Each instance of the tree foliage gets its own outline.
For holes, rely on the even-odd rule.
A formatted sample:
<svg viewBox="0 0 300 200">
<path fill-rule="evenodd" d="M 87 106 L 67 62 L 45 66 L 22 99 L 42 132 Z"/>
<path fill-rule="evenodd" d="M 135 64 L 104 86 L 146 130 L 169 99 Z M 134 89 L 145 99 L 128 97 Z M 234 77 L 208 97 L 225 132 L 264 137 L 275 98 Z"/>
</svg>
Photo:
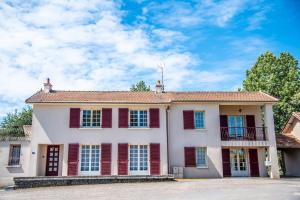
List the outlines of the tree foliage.
<svg viewBox="0 0 300 200">
<path fill-rule="evenodd" d="M 134 85 L 132 85 L 132 88 L 131 86 L 130 91 L 136 92 L 141 91 L 151 91 L 150 86 L 147 87 L 144 81 L 140 81 Z"/>
<path fill-rule="evenodd" d="M 31 125 L 32 123 L 32 108 L 30 107 L 25 107 L 27 108 L 23 108 L 23 109 L 21 112 L 9 113 L 5 116 L 2 123 L 1 122 L 1 127 L 3 128 L 7 128 L 20 127 L 24 125 Z"/>
<path fill-rule="evenodd" d="M 300 111 L 300 71 L 298 65 L 298 61 L 290 54 L 286 52 L 282 52 L 277 58 L 272 52 L 266 52 L 258 57 L 257 61 L 251 69 L 246 71 L 246 78 L 243 82 L 243 89 L 247 91 L 261 91 L 271 95 L 278 98 L 279 102 L 273 107 L 274 113 L 274 117 L 276 133 L 280 133 L 282 127 L 288 118 L 291 113 L 295 111 Z"/>
</svg>

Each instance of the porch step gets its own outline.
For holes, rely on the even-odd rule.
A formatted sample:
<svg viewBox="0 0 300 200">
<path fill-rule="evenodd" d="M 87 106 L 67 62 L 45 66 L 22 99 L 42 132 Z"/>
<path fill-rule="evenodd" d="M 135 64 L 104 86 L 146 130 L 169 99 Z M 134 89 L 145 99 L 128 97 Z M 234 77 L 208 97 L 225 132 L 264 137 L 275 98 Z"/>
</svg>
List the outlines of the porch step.
<svg viewBox="0 0 300 200">
<path fill-rule="evenodd" d="M 24 188 L 45 187 L 52 186 L 59 186 L 74 185 L 97 184 L 123 183 L 149 182 L 154 182 L 173 181 L 175 180 L 173 175 L 165 175 L 161 176 L 71 176 L 49 177 L 44 176 L 34 177 L 14 177 L 15 189 Z"/>
</svg>

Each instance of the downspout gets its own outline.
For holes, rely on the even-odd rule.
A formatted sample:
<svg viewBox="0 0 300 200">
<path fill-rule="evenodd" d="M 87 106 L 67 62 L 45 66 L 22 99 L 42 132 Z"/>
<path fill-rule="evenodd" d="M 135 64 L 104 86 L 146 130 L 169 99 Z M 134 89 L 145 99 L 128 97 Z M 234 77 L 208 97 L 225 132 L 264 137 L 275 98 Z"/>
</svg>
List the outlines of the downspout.
<svg viewBox="0 0 300 200">
<path fill-rule="evenodd" d="M 168 174 L 170 174 L 170 161 L 169 157 L 170 159 L 169 150 L 169 115 L 170 109 L 169 104 L 166 109 L 166 137 L 167 141 L 166 139 L 167 145 L 167 160 L 168 170 Z"/>
</svg>

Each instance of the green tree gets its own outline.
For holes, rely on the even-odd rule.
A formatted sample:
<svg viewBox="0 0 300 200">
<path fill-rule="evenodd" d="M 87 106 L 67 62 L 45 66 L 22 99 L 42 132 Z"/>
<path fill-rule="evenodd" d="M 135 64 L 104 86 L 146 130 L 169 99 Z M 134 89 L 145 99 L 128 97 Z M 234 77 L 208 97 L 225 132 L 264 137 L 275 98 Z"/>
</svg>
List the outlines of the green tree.
<svg viewBox="0 0 300 200">
<path fill-rule="evenodd" d="M 0 134 L 11 135 L 22 135 L 23 133 L 22 125 L 31 125 L 32 123 L 32 108 L 30 107 L 25 107 L 21 112 L 9 113 L 5 116 L 1 124 L 2 130 L 1 128 Z"/>
<path fill-rule="evenodd" d="M 142 91 L 151 91 L 150 86 L 147 87 L 144 81 L 140 81 L 134 85 L 132 85 L 132 88 L 131 86 L 130 91 L 135 91 L 133 92 Z"/>
<path fill-rule="evenodd" d="M 246 71 L 246 78 L 243 82 L 243 89 L 247 91 L 261 91 L 276 97 L 280 100 L 273 108 L 274 112 L 274 118 L 276 134 L 280 132 L 282 127 L 288 118 L 291 113 L 295 111 L 300 111 L 300 71 L 298 65 L 298 61 L 290 54 L 286 52 L 282 52 L 277 58 L 272 52 L 266 52 L 258 57 L 257 61 L 251 69 Z"/>
</svg>

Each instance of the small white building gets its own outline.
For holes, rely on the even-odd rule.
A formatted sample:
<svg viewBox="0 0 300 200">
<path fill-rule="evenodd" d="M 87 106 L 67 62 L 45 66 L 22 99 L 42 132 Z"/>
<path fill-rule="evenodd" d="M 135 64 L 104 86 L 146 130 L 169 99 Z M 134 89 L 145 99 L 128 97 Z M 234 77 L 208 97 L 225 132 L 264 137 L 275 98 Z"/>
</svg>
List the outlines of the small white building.
<svg viewBox="0 0 300 200">
<path fill-rule="evenodd" d="M 266 159 L 270 164 L 270 176 L 277 179 L 279 175 L 272 107 L 278 100 L 262 92 L 163 92 L 158 81 L 155 92 L 138 92 L 120 91 L 116 92 L 104 91 L 69 91 L 53 90 L 49 80 L 44 85 L 44 90 L 39 91 L 26 100 L 33 108 L 32 134 L 28 156 L 30 163 L 28 176 L 109 175 L 166 175 L 174 172 L 177 177 L 192 178 L 207 178 L 231 176 L 269 176 L 265 164 Z"/>
</svg>

